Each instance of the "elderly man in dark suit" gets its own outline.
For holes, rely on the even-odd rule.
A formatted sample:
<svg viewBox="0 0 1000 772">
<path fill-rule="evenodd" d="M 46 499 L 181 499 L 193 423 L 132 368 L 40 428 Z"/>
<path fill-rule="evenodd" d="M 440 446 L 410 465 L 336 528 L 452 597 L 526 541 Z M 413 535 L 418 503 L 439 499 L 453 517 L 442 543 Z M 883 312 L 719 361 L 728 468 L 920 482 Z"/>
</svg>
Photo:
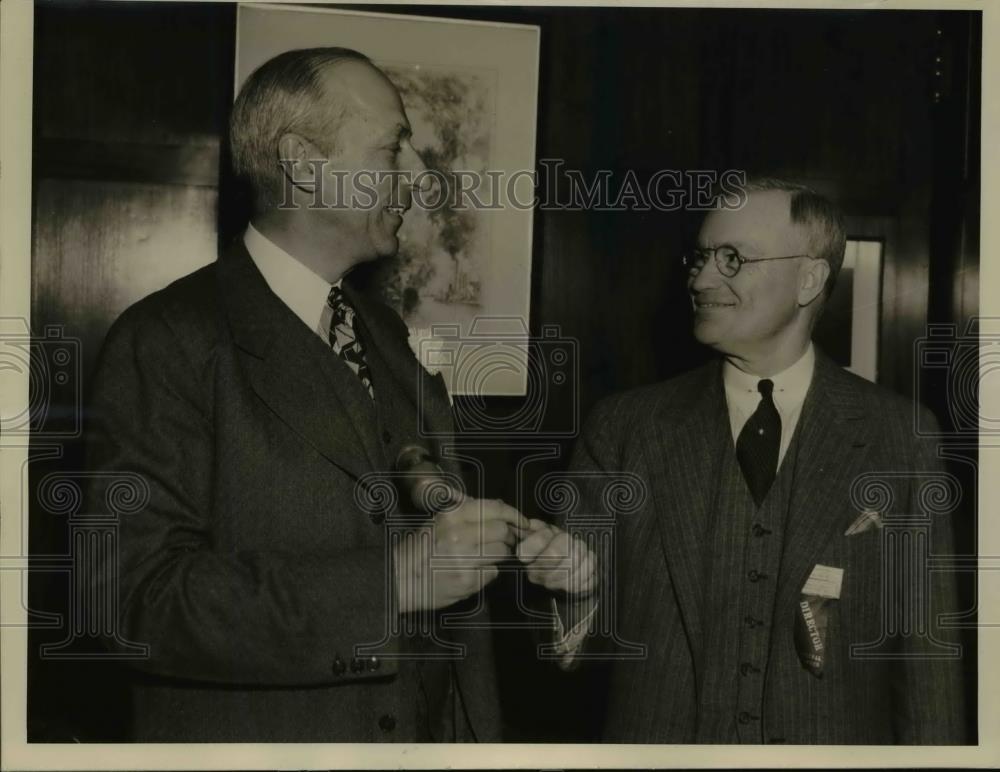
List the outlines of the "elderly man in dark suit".
<svg viewBox="0 0 1000 772">
<path fill-rule="evenodd" d="M 119 523 L 119 564 L 104 567 L 102 581 L 117 576 L 121 608 L 118 637 L 150 647 L 134 689 L 134 737 L 146 741 L 408 741 L 499 740 L 499 719 L 488 634 L 473 635 L 457 660 L 432 624 L 435 612 L 464 603 L 476 608 L 480 588 L 494 578 L 525 520 L 505 504 L 468 498 L 432 516 L 433 551 L 422 541 L 419 528 L 390 541 L 382 513 L 365 498 L 373 473 L 392 471 L 400 451 L 414 445 L 436 455 L 440 448 L 419 434 L 420 425 L 438 436 L 452 428 L 445 384 L 422 369 L 407 344 L 407 329 L 391 310 L 355 292 L 347 275 L 355 266 L 396 252 L 398 227 L 413 198 L 413 175 L 422 170 L 399 94 L 383 74 L 358 52 L 332 48 L 287 52 L 262 65 L 244 84 L 231 116 L 233 166 L 255 193 L 255 212 L 246 233 L 213 263 L 139 302 L 123 314 L 108 334 L 95 381 L 89 459 L 96 472 L 128 471 L 142 475 L 149 489 L 149 505 Z M 446 570 L 433 570 L 431 555 L 472 556 Z M 105 492 L 99 476 L 91 491 L 92 510 L 99 511 Z"/>
<path fill-rule="evenodd" d="M 645 645 L 645 657 L 612 656 L 605 740 L 664 743 L 953 744 L 965 741 L 959 651 L 937 624 L 942 612 L 955 610 L 954 576 L 942 571 L 928 573 L 920 555 L 952 552 L 948 516 L 925 512 L 928 488 L 947 482 L 933 450 L 915 436 L 913 404 L 838 367 L 812 345 L 811 332 L 842 262 L 846 239 L 840 215 L 827 199 L 800 185 L 766 178 L 749 184 L 744 207 L 711 211 L 702 225 L 697 248 L 686 259 L 696 338 L 722 355 L 718 360 L 667 382 L 609 397 L 592 412 L 575 452 L 575 479 L 595 479 L 626 470 L 645 481 L 647 498 L 637 511 L 616 517 L 617 569 L 603 572 L 600 606 L 614 605 L 615 641 Z M 600 643 L 591 623 L 590 639 L 562 641 L 568 657 L 601 656 Z M 529 559 L 557 536 L 538 531 L 521 545 Z M 912 526 L 905 540 L 883 538 L 902 518 Z M 584 494 L 586 513 L 602 509 L 598 494 Z M 917 551 L 902 561 L 889 547 L 909 544 Z M 586 632 L 586 617 L 573 633 Z"/>
</svg>

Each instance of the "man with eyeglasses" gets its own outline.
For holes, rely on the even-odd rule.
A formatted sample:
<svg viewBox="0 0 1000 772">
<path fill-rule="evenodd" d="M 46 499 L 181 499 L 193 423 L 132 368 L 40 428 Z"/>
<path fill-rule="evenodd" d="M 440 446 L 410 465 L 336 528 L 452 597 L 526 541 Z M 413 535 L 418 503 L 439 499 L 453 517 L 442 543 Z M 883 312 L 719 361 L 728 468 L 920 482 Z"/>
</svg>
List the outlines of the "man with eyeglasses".
<svg viewBox="0 0 1000 772">
<path fill-rule="evenodd" d="M 611 576 L 605 566 L 599 605 L 615 604 L 616 640 L 591 632 L 575 655 L 584 661 L 610 642 L 646 645 L 645 657 L 612 657 L 604 740 L 654 743 L 952 744 L 965 742 L 960 651 L 939 624 L 940 613 L 956 608 L 953 574 L 928 571 L 921 559 L 952 552 L 948 516 L 927 516 L 920 491 L 943 478 L 935 451 L 914 435 L 914 404 L 838 367 L 811 343 L 811 335 L 844 258 L 845 236 L 841 215 L 830 201 L 809 188 L 772 178 L 750 182 L 742 209 L 715 209 L 703 221 L 696 249 L 685 257 L 697 339 L 721 354 L 716 361 L 672 380 L 610 397 L 594 410 L 575 451 L 573 469 L 585 478 L 622 470 L 638 474 L 649 488 L 644 507 L 615 521 L 617 564 Z M 588 511 L 601 509 L 599 499 L 583 497 Z"/>
</svg>

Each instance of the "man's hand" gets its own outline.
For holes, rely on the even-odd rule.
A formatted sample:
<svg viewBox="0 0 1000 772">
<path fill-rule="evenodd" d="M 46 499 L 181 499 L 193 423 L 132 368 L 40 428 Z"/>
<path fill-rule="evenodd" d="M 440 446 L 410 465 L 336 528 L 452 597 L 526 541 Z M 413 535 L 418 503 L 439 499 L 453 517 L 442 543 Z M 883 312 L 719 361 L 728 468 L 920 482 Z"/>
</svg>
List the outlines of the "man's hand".
<svg viewBox="0 0 1000 772">
<path fill-rule="evenodd" d="M 406 534 L 394 551 L 399 595 L 400 613 L 443 608 L 475 594 L 498 576 L 496 564 L 511 556 L 514 547 L 528 526 L 528 520 L 515 509 L 498 500 L 462 498 L 456 493 L 457 505 L 435 515 L 429 526 Z"/>
<path fill-rule="evenodd" d="M 529 523 L 530 531 L 517 548 L 518 558 L 526 565 L 529 580 L 552 591 L 560 591 L 575 595 L 585 595 L 594 591 L 597 581 L 597 559 L 593 552 L 581 541 L 573 538 L 566 531 L 540 520 L 532 519 Z"/>
</svg>

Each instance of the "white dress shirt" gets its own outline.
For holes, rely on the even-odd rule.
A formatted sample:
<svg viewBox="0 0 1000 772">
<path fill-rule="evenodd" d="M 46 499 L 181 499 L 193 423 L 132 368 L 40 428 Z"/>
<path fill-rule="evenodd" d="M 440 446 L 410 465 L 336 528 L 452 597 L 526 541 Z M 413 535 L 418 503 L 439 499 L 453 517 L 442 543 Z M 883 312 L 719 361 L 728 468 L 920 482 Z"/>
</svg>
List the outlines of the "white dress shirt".
<svg viewBox="0 0 1000 772">
<path fill-rule="evenodd" d="M 804 354 L 792 366 L 769 378 L 774 383 L 773 398 L 781 420 L 781 438 L 778 463 L 779 467 L 791 442 L 814 371 L 815 355 L 811 342 Z M 733 440 L 735 444 L 745 423 L 756 410 L 762 398 L 757 387 L 761 378 L 741 370 L 727 360 L 723 366 L 723 378 Z"/>
<path fill-rule="evenodd" d="M 332 287 L 342 285 L 340 280 L 333 286 L 286 251 L 262 235 L 251 223 L 244 234 L 244 243 L 253 261 L 261 273 L 272 292 L 312 330 L 327 343 L 332 312 L 327 305 L 327 299 Z"/>
</svg>

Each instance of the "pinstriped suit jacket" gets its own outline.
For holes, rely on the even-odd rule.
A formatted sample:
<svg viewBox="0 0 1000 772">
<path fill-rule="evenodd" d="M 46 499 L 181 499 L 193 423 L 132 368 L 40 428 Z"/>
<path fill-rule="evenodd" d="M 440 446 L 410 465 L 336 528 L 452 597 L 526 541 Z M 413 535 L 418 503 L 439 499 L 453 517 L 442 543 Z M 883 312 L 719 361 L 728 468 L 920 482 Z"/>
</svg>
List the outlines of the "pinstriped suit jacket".
<svg viewBox="0 0 1000 772">
<path fill-rule="evenodd" d="M 921 608 L 929 608 L 930 628 L 923 634 L 886 637 L 882 631 L 901 618 L 902 595 L 883 599 L 883 544 L 891 526 L 848 537 L 844 533 L 861 512 L 851 496 L 852 485 L 861 475 L 876 475 L 885 483 L 869 501 L 890 525 L 894 516 L 919 514 L 930 499 L 919 497 L 920 488 L 943 472 L 933 448 L 914 434 L 914 404 L 848 373 L 820 353 L 798 427 L 798 463 L 784 535 L 761 717 L 766 741 L 796 744 L 956 744 L 965 742 L 961 666 L 948 635 L 934 623 L 940 613 L 956 608 L 953 574 L 931 572 L 925 586 L 908 581 L 902 593 Z M 644 478 L 650 494 L 639 512 L 616 518 L 617 562 L 609 585 L 616 608 L 618 638 L 648 646 L 646 658 L 612 662 L 604 739 L 612 742 L 691 743 L 697 738 L 700 683 L 724 642 L 707 640 L 702 589 L 703 557 L 709 534 L 704 527 L 712 500 L 717 458 L 732 442 L 718 361 L 671 380 L 607 398 L 591 413 L 574 454 L 574 471 L 633 472 Z M 816 564 L 844 568 L 842 595 L 833 605 L 827 637 L 827 662 L 822 680 L 801 667 L 793 644 L 794 609 L 803 584 Z M 948 512 L 928 517 L 931 554 L 948 554 L 953 550 Z M 868 650 L 851 652 L 852 645 L 872 643 Z M 598 501 L 584 493 L 587 506 L 600 508 Z"/>
</svg>

